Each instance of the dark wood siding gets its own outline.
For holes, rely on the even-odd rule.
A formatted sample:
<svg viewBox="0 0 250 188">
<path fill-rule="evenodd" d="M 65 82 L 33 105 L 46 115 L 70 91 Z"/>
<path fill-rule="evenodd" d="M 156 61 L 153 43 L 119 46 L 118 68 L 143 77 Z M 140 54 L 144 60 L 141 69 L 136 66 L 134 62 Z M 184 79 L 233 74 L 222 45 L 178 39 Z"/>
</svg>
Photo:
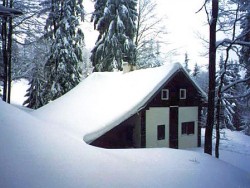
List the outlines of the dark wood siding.
<svg viewBox="0 0 250 188">
<path fill-rule="evenodd" d="M 170 117 L 169 134 L 169 144 L 170 148 L 174 148 L 178 149 L 178 107 L 170 107 Z"/>
<path fill-rule="evenodd" d="M 199 106 L 198 113 L 198 130 L 197 141 L 198 145 L 196 146 L 201 147 L 201 120 L 202 122 L 201 118 L 201 114 L 202 108 L 203 107 Z"/>
<path fill-rule="evenodd" d="M 139 113 L 132 116 L 117 126 L 116 126 L 112 129 L 89 144 L 91 145 L 104 148 L 118 149 L 119 148 L 132 148 L 141 147 L 141 129 L 138 133 L 138 131 L 141 127 L 141 116 Z"/>
<path fill-rule="evenodd" d="M 144 148 L 146 147 L 146 112 L 144 109 L 141 113 L 141 147 Z"/>
<path fill-rule="evenodd" d="M 134 126 L 132 125 L 119 124 L 121 125 L 117 126 L 100 137 L 94 141 L 89 145 L 91 145 L 104 148 L 116 149 L 123 148 L 132 148 L 134 147 L 133 140 L 133 134 Z"/>
<path fill-rule="evenodd" d="M 167 81 L 156 93 L 148 103 L 148 107 L 161 107 L 180 106 L 197 106 L 201 105 L 201 96 L 198 91 L 197 89 L 186 75 L 181 71 L 180 71 L 176 73 Z M 169 91 L 169 99 L 167 100 L 162 100 L 161 97 L 161 90 L 163 89 L 168 89 Z M 180 99 L 180 94 L 179 96 L 180 89 L 186 89 L 186 99 Z"/>
</svg>

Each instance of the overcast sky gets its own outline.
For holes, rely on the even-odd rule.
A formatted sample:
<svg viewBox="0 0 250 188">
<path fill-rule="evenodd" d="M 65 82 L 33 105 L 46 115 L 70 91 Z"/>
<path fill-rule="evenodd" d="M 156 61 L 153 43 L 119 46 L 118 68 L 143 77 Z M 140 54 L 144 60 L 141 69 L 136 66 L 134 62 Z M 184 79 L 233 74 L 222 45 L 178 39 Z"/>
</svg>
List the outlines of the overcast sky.
<svg viewBox="0 0 250 188">
<path fill-rule="evenodd" d="M 159 0 L 157 1 L 160 16 L 166 14 L 167 18 L 165 23 L 167 29 L 169 33 L 167 36 L 167 38 L 170 43 L 169 49 L 173 48 L 172 49 L 176 48 L 179 55 L 171 58 L 170 61 L 177 61 L 182 62 L 184 61 L 185 53 L 186 52 L 189 54 L 190 64 L 195 64 L 196 62 L 199 64 L 207 64 L 208 59 L 201 56 L 206 50 L 202 41 L 199 37 L 200 34 L 203 38 L 208 36 L 208 27 L 206 24 L 206 15 L 204 11 L 197 13 L 196 12 L 201 8 L 204 1 L 202 0 Z"/>
<path fill-rule="evenodd" d="M 166 52 L 171 50 L 176 49 L 178 54 L 174 56 L 168 56 L 166 61 L 171 62 L 184 62 L 185 52 L 188 53 L 190 61 L 190 69 L 197 62 L 200 66 L 208 63 L 208 59 L 201 56 L 206 50 L 203 45 L 201 39 L 197 36 L 199 35 L 207 37 L 208 35 L 208 28 L 206 25 L 206 16 L 204 11 L 196 13 L 201 7 L 204 1 L 205 0 L 156 0 L 158 7 L 158 11 L 159 17 L 164 16 L 166 17 L 164 24 L 168 32 L 167 38 L 167 42 L 169 42 L 168 49 L 167 47 Z M 92 30 L 93 26 L 91 25 L 88 29 L 84 28 L 85 38 L 86 45 L 90 48 L 92 48 L 95 42 L 97 34 Z M 93 5 L 89 0 L 84 0 L 84 6 L 88 14 L 93 9 Z"/>
</svg>

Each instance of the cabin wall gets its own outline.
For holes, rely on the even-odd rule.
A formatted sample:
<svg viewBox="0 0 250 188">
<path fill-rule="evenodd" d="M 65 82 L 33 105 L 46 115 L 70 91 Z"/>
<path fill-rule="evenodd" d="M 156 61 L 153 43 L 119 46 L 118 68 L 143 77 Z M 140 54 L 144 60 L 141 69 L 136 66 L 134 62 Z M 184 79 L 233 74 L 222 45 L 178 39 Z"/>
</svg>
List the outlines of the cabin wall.
<svg viewBox="0 0 250 188">
<path fill-rule="evenodd" d="M 138 113 L 134 115 L 130 118 L 124 122 L 122 123 L 125 125 L 131 125 L 133 128 L 132 136 L 133 138 L 133 147 L 136 148 L 140 148 L 141 146 L 141 115 L 142 114 Z"/>
<path fill-rule="evenodd" d="M 177 121 L 172 121 L 171 111 L 172 107 L 168 108 L 169 107 L 153 107 L 146 110 L 146 148 L 154 148 L 165 147 L 178 148 L 182 149 L 187 148 L 198 147 L 198 107 L 174 107 L 178 113 Z M 183 132 L 182 127 L 184 123 L 191 123 L 191 127 L 193 124 L 193 129 L 194 129 L 192 133 L 187 132 Z M 159 139 L 158 126 L 162 126 L 160 125 L 164 125 L 165 132 L 164 135 L 164 139 L 162 138 Z M 171 128 L 177 131 L 172 131 L 171 138 L 170 135 Z M 190 131 L 189 129 L 185 131 Z M 176 138 L 176 140 L 172 139 Z"/>
<path fill-rule="evenodd" d="M 187 148 L 197 147 L 198 145 L 198 107 L 179 107 L 179 119 L 178 123 L 179 128 L 178 135 L 179 139 L 178 140 L 178 145 L 180 149 Z M 194 134 L 182 134 L 182 124 L 186 122 L 194 122 Z"/>
<path fill-rule="evenodd" d="M 112 129 L 103 135 L 92 142 L 91 145 L 104 148 L 116 149 L 121 148 L 140 148 L 141 146 L 141 117 L 140 113 L 134 115 L 128 119 Z"/>
<path fill-rule="evenodd" d="M 146 147 L 149 148 L 165 147 L 169 147 L 169 108 L 161 107 L 158 108 L 156 107 L 152 108 L 149 108 L 149 110 L 146 110 Z M 164 132 L 166 133 L 163 133 L 164 137 L 158 138 L 158 126 L 163 126 L 164 124 Z"/>
<path fill-rule="evenodd" d="M 145 126 L 146 138 L 146 147 L 159 147 L 182 148 L 187 148 L 200 146 L 200 137 L 198 125 L 199 111 L 199 106 L 202 104 L 201 95 L 197 89 L 197 88 L 184 73 L 181 71 L 176 73 L 159 89 L 148 103 L 146 109 Z M 164 121 L 166 121 L 165 125 L 169 125 L 166 128 L 166 138 L 163 140 L 157 140 L 157 126 L 161 124 Z M 182 128 L 184 122 L 184 128 L 187 124 L 187 127 L 192 126 L 194 127 L 192 133 L 183 133 Z M 165 96 L 162 92 L 163 90 L 168 91 L 168 97 L 162 97 Z M 181 97 L 181 91 L 185 90 L 185 97 Z"/>
</svg>

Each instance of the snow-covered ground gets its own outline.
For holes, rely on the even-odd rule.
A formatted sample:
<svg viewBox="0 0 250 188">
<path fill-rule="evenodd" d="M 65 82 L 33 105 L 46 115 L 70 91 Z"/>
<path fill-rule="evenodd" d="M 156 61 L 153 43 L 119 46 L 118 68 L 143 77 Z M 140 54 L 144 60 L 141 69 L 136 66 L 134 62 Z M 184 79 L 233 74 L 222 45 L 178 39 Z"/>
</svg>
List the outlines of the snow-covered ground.
<svg viewBox="0 0 250 188">
<path fill-rule="evenodd" d="M 222 134 L 222 137 L 220 147 L 221 147 L 220 152 L 220 156 L 221 160 L 225 161 L 231 164 L 247 171 L 250 173 L 250 137 L 246 135 L 245 135 L 241 132 L 233 132 L 229 130 L 224 130 L 224 134 Z"/>
<path fill-rule="evenodd" d="M 219 159 L 229 163 L 237 167 L 250 173 L 250 136 L 248 136 L 241 132 L 233 131 L 227 129 L 223 129 L 221 132 L 220 148 L 219 155 L 220 153 Z M 197 148 L 191 149 L 190 150 L 202 153 L 203 151 L 203 143 L 201 148 Z M 202 133 L 203 137 L 202 141 L 204 141 L 204 137 L 205 129 L 202 129 Z M 214 146 L 215 144 L 215 136 L 214 138 Z"/>
<path fill-rule="evenodd" d="M 194 149 L 195 151 L 180 150 L 164 148 L 158 149 L 127 149 L 113 150 L 98 148 L 86 144 L 83 140 L 84 135 L 76 134 L 75 131 L 71 131 L 63 126 L 45 118 L 39 118 L 36 113 L 29 113 L 0 101 L 0 187 L 34 187 L 140 187 L 250 187 L 250 170 L 249 166 L 250 162 L 249 158 L 250 152 L 250 138 L 238 132 L 225 131 L 225 136 L 221 144 L 221 160 L 202 153 L 202 148 Z M 64 99 L 68 102 L 72 94 L 70 94 L 61 99 L 61 109 L 65 107 Z M 54 118 L 64 116 L 64 114 L 58 114 Z M 71 101 L 78 100 L 71 97 Z M 42 113 L 46 115 L 45 109 Z M 77 107 L 76 111 L 81 112 Z M 72 92 L 80 91 L 76 89 Z M 56 101 L 57 107 L 60 106 Z"/>
</svg>

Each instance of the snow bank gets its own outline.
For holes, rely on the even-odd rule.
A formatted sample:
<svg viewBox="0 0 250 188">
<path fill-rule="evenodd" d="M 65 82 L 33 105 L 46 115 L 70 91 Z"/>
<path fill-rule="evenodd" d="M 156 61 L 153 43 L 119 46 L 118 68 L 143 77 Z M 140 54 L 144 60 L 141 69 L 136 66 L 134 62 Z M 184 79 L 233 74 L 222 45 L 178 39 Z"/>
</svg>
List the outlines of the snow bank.
<svg viewBox="0 0 250 188">
<path fill-rule="evenodd" d="M 96 148 L 89 146 L 76 136 L 57 126 L 43 122 L 24 112 L 0 101 L 0 187 L 31 187 L 33 188 L 40 187 L 143 187 L 247 187 L 250 183 L 250 179 L 249 175 L 235 167 L 206 155 L 193 152 L 169 149 L 157 149 L 111 150 Z"/>
</svg>

